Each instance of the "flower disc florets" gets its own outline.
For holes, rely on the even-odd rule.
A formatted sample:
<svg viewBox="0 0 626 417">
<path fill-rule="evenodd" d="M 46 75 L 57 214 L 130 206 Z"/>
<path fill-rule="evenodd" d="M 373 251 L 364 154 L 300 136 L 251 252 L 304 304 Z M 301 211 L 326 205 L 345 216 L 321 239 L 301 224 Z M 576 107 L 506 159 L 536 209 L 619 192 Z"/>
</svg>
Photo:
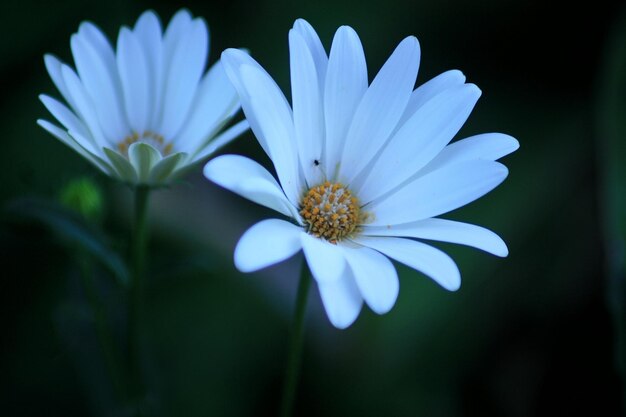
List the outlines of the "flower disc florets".
<svg viewBox="0 0 626 417">
<path fill-rule="evenodd" d="M 332 243 L 336 243 L 354 232 L 360 219 L 360 207 L 357 198 L 343 185 L 339 183 L 331 183 L 327 181 L 317 186 L 310 188 L 301 200 L 300 213 L 308 226 L 308 232 L 317 237 L 322 238 Z"/>
<path fill-rule="evenodd" d="M 118 143 L 117 147 L 120 152 L 128 158 L 128 149 L 133 143 L 140 142 L 149 144 L 159 151 L 163 157 L 167 156 L 172 153 L 173 146 L 172 143 L 167 143 L 162 135 L 150 131 L 146 131 L 142 134 L 134 133 L 128 136 Z"/>
</svg>

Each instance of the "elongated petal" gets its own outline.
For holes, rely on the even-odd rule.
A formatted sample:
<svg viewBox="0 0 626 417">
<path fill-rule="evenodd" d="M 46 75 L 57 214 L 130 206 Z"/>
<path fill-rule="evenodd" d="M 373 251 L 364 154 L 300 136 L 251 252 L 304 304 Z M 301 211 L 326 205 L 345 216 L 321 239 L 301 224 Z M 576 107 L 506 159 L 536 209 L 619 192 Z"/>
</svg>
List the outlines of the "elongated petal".
<svg viewBox="0 0 626 417">
<path fill-rule="evenodd" d="M 40 95 L 39 98 L 54 117 L 64 126 L 67 131 L 74 131 L 80 134 L 84 137 L 89 139 L 82 145 L 91 153 L 97 153 L 97 145 L 91 136 L 91 134 L 83 122 L 69 109 L 65 105 L 50 97 L 44 95 Z"/>
<path fill-rule="evenodd" d="M 306 181 L 311 186 L 321 183 L 324 178 L 319 163 L 322 158 L 322 148 L 324 137 L 324 124 L 321 92 L 314 61 L 305 41 L 299 33 L 292 29 L 289 33 L 291 84 L 292 88 L 293 119 L 299 157 Z"/>
<path fill-rule="evenodd" d="M 369 208 L 374 214 L 374 219 L 371 225 L 378 226 L 383 226 L 406 223 L 440 215 L 460 207 L 477 199 L 490 191 L 498 185 L 506 178 L 508 171 L 506 167 L 500 163 L 489 161 L 466 161 L 442 168 L 417 179 L 401 188 L 401 189 L 377 202 L 372 203 Z"/>
<path fill-rule="evenodd" d="M 325 83 L 324 100 L 324 111 L 326 127 L 325 159 L 321 160 L 321 165 L 326 171 L 329 178 L 335 178 L 343 149 L 344 141 L 353 118 L 355 111 L 367 89 L 368 83 L 367 67 L 363 50 L 359 37 L 353 29 L 347 26 L 342 26 L 337 30 L 332 44 Z"/>
<path fill-rule="evenodd" d="M 76 106 L 73 100 L 71 95 L 68 90 L 63 77 L 62 72 L 62 68 L 63 64 L 54 56 L 50 54 L 46 54 L 44 57 L 45 66 L 53 82 L 62 96 L 76 112 Z"/>
<path fill-rule="evenodd" d="M 269 219 L 260 222 L 254 225 L 243 234 L 238 243 L 235 250 L 234 255 L 235 266 L 242 272 L 252 272 L 280 262 L 289 258 L 298 252 L 301 248 L 300 238 L 301 228 L 283 220 L 273 219 Z"/>
<path fill-rule="evenodd" d="M 211 140 L 205 147 L 200 149 L 192 159 L 190 163 L 195 163 L 207 157 L 226 145 L 249 129 L 249 124 L 247 120 L 243 120 L 233 125 Z"/>
<path fill-rule="evenodd" d="M 365 203 L 369 202 L 392 190 L 407 180 L 440 153 L 464 124 L 481 94 L 480 90 L 474 85 L 468 84 L 460 87 L 449 89 L 436 96 L 419 108 L 390 141 L 372 167 L 364 175 L 364 184 L 358 192 L 360 199 Z M 359 189 L 355 184 L 354 188 Z"/>
<path fill-rule="evenodd" d="M 149 130 L 153 131 L 158 128 L 157 121 L 161 115 L 163 88 L 163 74 L 164 70 L 162 30 L 158 16 L 153 11 L 145 11 L 138 19 L 133 31 L 140 45 L 148 64 L 147 76 L 151 94 L 150 93 L 151 100 L 147 105 L 148 121 L 147 125 Z"/>
<path fill-rule="evenodd" d="M 160 132 L 165 138 L 174 138 L 178 133 L 189 112 L 195 92 L 205 67 L 207 59 L 208 41 L 208 31 L 203 19 L 194 19 L 181 36 L 171 52 L 167 57 L 170 61 L 165 77 L 164 101 Z"/>
<path fill-rule="evenodd" d="M 122 28 L 118 37 L 117 50 L 117 65 L 119 72 L 123 96 L 126 112 L 130 126 L 134 132 L 141 134 L 147 129 L 150 117 L 149 113 L 151 100 L 150 83 L 150 78 L 148 74 L 148 65 L 147 58 L 136 36 L 127 28 Z"/>
<path fill-rule="evenodd" d="M 318 286 L 323 304 L 328 317 L 330 321 L 336 328 L 343 329 L 347 328 L 355 321 L 359 314 L 362 307 L 363 300 L 358 288 L 351 270 L 347 267 L 342 276 L 338 279 L 330 281 L 318 282 Z"/>
<path fill-rule="evenodd" d="M 230 118 L 234 111 L 239 107 L 237 93 L 228 79 L 221 63 L 217 61 L 203 78 L 198 87 L 190 113 L 189 117 L 174 141 L 184 145 L 190 152 L 194 153 L 207 143 L 211 136 L 218 129 Z"/>
<path fill-rule="evenodd" d="M 408 37 L 402 41 L 381 69 L 364 95 L 356 111 L 347 135 L 340 166 L 340 171 L 339 179 L 349 183 L 374 156 L 385 143 L 397 124 L 407 104 L 415 83 L 420 59 L 420 50 L 418 40 L 414 37 Z"/>
<path fill-rule="evenodd" d="M 466 78 L 461 71 L 455 70 L 449 70 L 435 77 L 423 84 L 413 91 L 410 98 L 403 115 L 400 120 L 398 126 L 402 126 L 419 108 L 435 96 L 447 89 L 464 85 Z"/>
<path fill-rule="evenodd" d="M 420 242 L 408 239 L 385 237 L 376 238 L 370 237 L 362 237 L 356 240 L 358 243 L 376 250 L 391 258 L 396 260 L 427 275 L 444 288 L 451 291 L 456 291 L 460 286 L 460 273 L 454 261 L 446 254 L 440 250 Z"/>
<path fill-rule="evenodd" d="M 270 153 L 269 155 L 273 162 L 279 179 L 285 193 L 293 205 L 298 205 L 301 193 L 304 188 L 304 180 L 301 175 L 294 138 L 294 131 L 291 110 L 281 91 L 271 78 L 254 66 L 243 65 L 240 70 L 242 81 L 249 94 L 250 100 L 250 107 L 248 113 L 244 107 L 246 115 L 250 112 L 255 115 L 261 134 L 266 140 Z"/>
<path fill-rule="evenodd" d="M 204 168 L 204 176 L 219 185 L 232 191 L 252 201 L 277 211 L 285 215 L 300 220 L 296 208 L 291 204 L 274 178 L 266 169 L 251 159 L 236 155 L 223 155 L 209 161 Z"/>
<path fill-rule="evenodd" d="M 328 62 L 328 57 L 320 40 L 319 37 L 311 25 L 305 20 L 300 18 L 295 21 L 293 28 L 296 31 L 300 34 L 306 43 L 315 64 L 317 73 L 317 77 L 320 81 L 325 79 Z"/>
<path fill-rule="evenodd" d="M 100 158 L 89 151 L 84 147 L 85 141 L 76 140 L 65 131 L 45 120 L 38 119 L 37 123 L 43 128 L 66 145 L 75 151 L 107 175 L 111 175 L 113 171 L 112 167 Z"/>
<path fill-rule="evenodd" d="M 385 227 L 377 226 L 365 226 L 361 229 L 364 236 L 389 236 L 417 238 L 447 242 L 465 245 L 477 248 L 501 257 L 506 257 L 508 254 L 508 249 L 505 243 L 498 235 L 491 231 L 480 226 L 450 220 L 435 218 L 431 218 L 415 222 Z"/>
<path fill-rule="evenodd" d="M 466 138 L 455 142 L 445 147 L 439 155 L 420 171 L 420 175 L 435 171 L 445 166 L 449 166 L 462 161 L 481 160 L 495 161 L 515 151 L 519 148 L 519 142 L 514 138 L 508 135 L 500 133 L 487 133 Z"/>
<path fill-rule="evenodd" d="M 345 259 L 342 250 L 336 245 L 308 234 L 302 231 L 301 236 L 302 246 L 310 269 L 313 276 L 318 282 L 326 282 L 339 279 L 344 274 L 345 264 Z"/>
<path fill-rule="evenodd" d="M 92 101 L 97 113 L 101 128 L 110 141 L 120 141 L 129 134 L 129 128 L 125 117 L 122 112 L 121 88 L 117 72 L 110 69 L 106 56 L 100 54 L 96 48 L 83 36 L 79 34 L 72 35 L 71 46 L 78 73 L 83 84 Z"/>
<path fill-rule="evenodd" d="M 399 292 L 399 280 L 395 269 L 392 263 L 387 257 L 376 251 L 367 247 L 362 246 L 354 247 L 343 246 L 344 255 L 347 262 L 354 275 L 358 287 L 365 301 L 372 310 L 378 314 L 383 314 L 389 311 L 395 303 Z"/>
</svg>

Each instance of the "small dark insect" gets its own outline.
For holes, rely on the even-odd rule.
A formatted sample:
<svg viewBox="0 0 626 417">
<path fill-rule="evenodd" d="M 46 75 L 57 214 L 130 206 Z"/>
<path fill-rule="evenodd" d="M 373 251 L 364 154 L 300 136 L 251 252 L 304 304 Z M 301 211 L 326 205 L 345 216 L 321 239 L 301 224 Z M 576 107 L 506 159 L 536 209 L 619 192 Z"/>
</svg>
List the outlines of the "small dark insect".
<svg viewBox="0 0 626 417">
<path fill-rule="evenodd" d="M 320 165 L 320 161 L 316 159 L 313 161 L 314 166 L 318 166 Z"/>
</svg>

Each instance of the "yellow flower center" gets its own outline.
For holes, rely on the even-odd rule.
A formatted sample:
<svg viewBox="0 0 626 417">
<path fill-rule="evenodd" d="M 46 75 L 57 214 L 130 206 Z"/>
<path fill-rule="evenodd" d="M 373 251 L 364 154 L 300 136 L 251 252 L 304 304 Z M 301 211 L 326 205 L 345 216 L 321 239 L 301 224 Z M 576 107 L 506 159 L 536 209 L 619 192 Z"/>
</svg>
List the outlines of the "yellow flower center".
<svg viewBox="0 0 626 417">
<path fill-rule="evenodd" d="M 343 185 L 339 183 L 330 183 L 329 181 L 309 189 L 302 199 L 300 205 L 300 213 L 307 224 L 309 233 L 319 238 L 323 238 L 331 243 L 336 243 L 354 233 L 357 226 L 362 220 L 358 199 Z"/>
<path fill-rule="evenodd" d="M 129 148 L 133 143 L 140 142 L 149 144 L 159 151 L 163 157 L 171 154 L 173 147 L 172 143 L 166 143 L 162 135 L 149 131 L 145 131 L 141 135 L 135 132 L 122 140 L 117 146 L 120 153 L 127 157 Z"/>
</svg>

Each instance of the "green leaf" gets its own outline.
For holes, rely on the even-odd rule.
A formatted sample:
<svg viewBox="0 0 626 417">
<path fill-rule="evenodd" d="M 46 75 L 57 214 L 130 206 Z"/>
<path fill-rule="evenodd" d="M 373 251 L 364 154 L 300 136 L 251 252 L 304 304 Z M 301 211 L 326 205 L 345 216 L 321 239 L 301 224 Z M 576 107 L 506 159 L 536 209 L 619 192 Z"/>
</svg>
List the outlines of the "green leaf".
<svg viewBox="0 0 626 417">
<path fill-rule="evenodd" d="M 54 201 L 31 197 L 22 197 L 9 202 L 6 207 L 6 211 L 18 219 L 34 221 L 42 224 L 61 237 L 71 250 L 78 246 L 83 249 L 110 270 L 120 285 L 126 286 L 129 278 L 128 270 L 120 255 L 110 248 L 101 232 L 89 224 L 76 213 L 62 206 Z"/>
</svg>

